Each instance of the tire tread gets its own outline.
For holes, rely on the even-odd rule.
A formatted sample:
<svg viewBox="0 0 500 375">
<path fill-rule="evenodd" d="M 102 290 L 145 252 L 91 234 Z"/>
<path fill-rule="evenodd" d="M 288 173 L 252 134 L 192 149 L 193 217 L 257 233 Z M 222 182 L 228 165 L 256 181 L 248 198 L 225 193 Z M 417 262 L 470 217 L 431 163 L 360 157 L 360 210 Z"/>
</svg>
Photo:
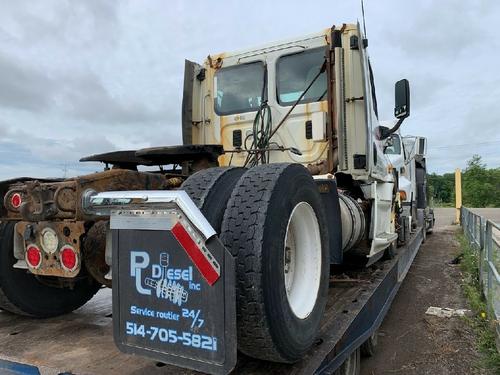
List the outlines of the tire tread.
<svg viewBox="0 0 500 375">
<path fill-rule="evenodd" d="M 266 222 L 267 211 L 277 179 L 290 164 L 271 164 L 250 169 L 244 174 L 235 188 L 227 206 L 221 233 L 221 240 L 236 257 L 237 279 L 237 310 L 238 332 L 238 348 L 244 353 L 250 356 L 273 361 L 286 362 L 286 358 L 281 355 L 272 340 L 269 323 L 267 318 L 264 303 L 264 296 L 262 292 L 261 252 L 253 250 L 262 247 L 263 231 L 264 226 L 259 224 Z"/>
</svg>

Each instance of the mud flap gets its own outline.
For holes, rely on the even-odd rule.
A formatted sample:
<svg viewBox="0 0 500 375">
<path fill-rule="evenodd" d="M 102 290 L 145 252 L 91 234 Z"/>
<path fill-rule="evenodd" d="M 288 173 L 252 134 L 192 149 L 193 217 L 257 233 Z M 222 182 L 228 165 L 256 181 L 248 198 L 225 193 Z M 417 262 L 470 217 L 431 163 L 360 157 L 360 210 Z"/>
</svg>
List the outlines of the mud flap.
<svg viewBox="0 0 500 375">
<path fill-rule="evenodd" d="M 225 248 L 215 234 L 206 240 L 193 221 L 193 214 L 189 219 L 177 206 L 170 209 L 148 209 L 134 210 L 120 209 L 112 212 L 110 225 L 112 233 L 113 318 L 115 344 L 122 352 L 145 356 L 174 365 L 214 374 L 228 374 L 236 364 L 235 266 L 233 257 Z"/>
</svg>

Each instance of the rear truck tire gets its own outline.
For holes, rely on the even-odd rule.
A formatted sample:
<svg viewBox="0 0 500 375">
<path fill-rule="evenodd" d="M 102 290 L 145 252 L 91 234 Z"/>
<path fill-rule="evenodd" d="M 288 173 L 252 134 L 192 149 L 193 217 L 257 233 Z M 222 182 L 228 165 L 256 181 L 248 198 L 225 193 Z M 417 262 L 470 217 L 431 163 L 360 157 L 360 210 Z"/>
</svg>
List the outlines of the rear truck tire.
<svg viewBox="0 0 500 375">
<path fill-rule="evenodd" d="M 335 371 L 334 375 L 359 375 L 360 371 L 360 364 L 361 350 L 362 349 L 358 348 L 353 351 L 340 367 Z"/>
<path fill-rule="evenodd" d="M 89 277 L 76 281 L 73 289 L 52 287 L 41 282 L 26 270 L 13 268 L 13 265 L 16 261 L 13 254 L 13 244 L 14 222 L 0 223 L 0 308 L 11 313 L 40 318 L 52 317 L 68 313 L 80 307 L 90 300 L 100 288 L 99 284 Z"/>
<path fill-rule="evenodd" d="M 229 200 L 222 225 L 221 240 L 236 258 L 238 350 L 251 357 L 278 362 L 292 363 L 301 359 L 314 342 L 319 330 L 327 299 L 329 271 L 329 260 L 327 222 L 318 188 L 310 174 L 301 164 L 269 164 L 255 167 L 247 171 L 238 182 Z"/>
<path fill-rule="evenodd" d="M 226 207 L 234 187 L 240 178 L 247 169 L 239 167 L 215 167 L 202 170 L 197 172 L 192 175 L 182 184 L 180 189 L 185 191 L 190 197 L 219 235 L 220 233 L 223 218 Z"/>
<path fill-rule="evenodd" d="M 366 357 L 371 357 L 375 355 L 378 342 L 378 330 L 375 330 L 371 336 L 362 344 L 360 348 L 361 352 L 361 356 Z"/>
<path fill-rule="evenodd" d="M 108 221 L 98 221 L 91 226 L 86 232 L 81 248 L 82 257 L 85 265 L 85 268 L 89 275 L 94 278 L 97 282 L 110 288 L 112 287 L 112 280 L 106 279 L 105 276 L 110 272 L 110 267 L 106 263 L 106 234 L 109 223 Z"/>
</svg>

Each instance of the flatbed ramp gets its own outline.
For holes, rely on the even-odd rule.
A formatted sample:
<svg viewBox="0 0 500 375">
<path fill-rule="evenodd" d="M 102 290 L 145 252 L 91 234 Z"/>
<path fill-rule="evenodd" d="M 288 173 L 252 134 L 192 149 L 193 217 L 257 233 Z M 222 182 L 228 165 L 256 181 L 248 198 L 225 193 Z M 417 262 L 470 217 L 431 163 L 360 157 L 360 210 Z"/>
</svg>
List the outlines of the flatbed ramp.
<svg viewBox="0 0 500 375">
<path fill-rule="evenodd" d="M 86 305 L 72 313 L 61 317 L 39 320 L 16 316 L 0 311 L 0 361 L 0 373 L 44 374 L 137 374 L 193 374 L 194 372 L 136 356 L 120 353 L 113 341 L 111 289 L 103 289 Z M 377 263 L 370 268 L 359 272 L 351 271 L 331 279 L 328 304 L 317 343 L 302 361 L 293 365 L 284 365 L 255 360 L 239 354 L 235 373 L 248 374 L 268 373 L 281 374 L 294 374 L 331 373 L 379 327 L 422 242 L 423 235 L 420 229 L 411 239 L 407 246 L 398 249 L 396 257 L 391 260 Z M 18 362 L 27 366 L 18 366 Z"/>
</svg>

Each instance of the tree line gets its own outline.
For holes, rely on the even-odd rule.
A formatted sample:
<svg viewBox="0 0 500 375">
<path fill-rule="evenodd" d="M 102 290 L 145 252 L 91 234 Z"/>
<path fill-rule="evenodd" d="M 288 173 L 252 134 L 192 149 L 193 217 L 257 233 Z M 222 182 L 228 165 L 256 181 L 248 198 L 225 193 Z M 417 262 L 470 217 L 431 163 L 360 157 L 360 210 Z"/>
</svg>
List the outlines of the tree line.
<svg viewBox="0 0 500 375">
<path fill-rule="evenodd" d="M 467 167 L 462 173 L 462 205 L 468 207 L 500 207 L 500 168 L 488 168 L 479 155 L 474 155 L 467 163 Z M 434 206 L 455 206 L 455 173 L 447 173 L 440 175 L 433 173 L 428 175 L 428 192 Z"/>
</svg>

